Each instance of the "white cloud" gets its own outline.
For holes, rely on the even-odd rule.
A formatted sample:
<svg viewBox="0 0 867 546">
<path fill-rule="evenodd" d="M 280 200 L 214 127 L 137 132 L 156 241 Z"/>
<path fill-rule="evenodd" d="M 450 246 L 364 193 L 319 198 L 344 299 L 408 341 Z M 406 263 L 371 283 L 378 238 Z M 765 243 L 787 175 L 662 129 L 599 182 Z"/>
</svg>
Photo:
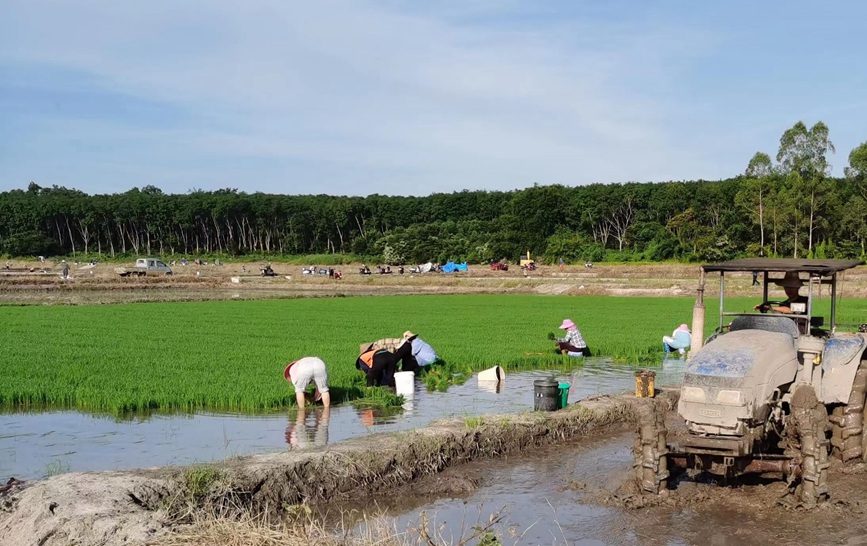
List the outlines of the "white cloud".
<svg viewBox="0 0 867 546">
<path fill-rule="evenodd" d="M 665 29 L 566 20 L 535 24 L 485 25 L 476 20 L 495 8 L 482 4 L 468 21 L 457 3 L 444 12 L 414 12 L 384 4 L 343 1 L 311 2 L 126 2 L 29 0 L 8 7 L 5 22 L 0 24 L 0 62 L 59 67 L 92 75 L 105 90 L 173 105 L 186 113 L 184 126 L 144 133 L 121 117 L 96 129 L 87 120 L 69 121 L 61 126 L 83 140 L 93 138 L 106 145 L 130 133 L 141 134 L 135 146 L 152 146 L 152 153 L 113 155 L 113 167 L 128 159 L 132 178 L 109 187 L 87 187 L 91 182 L 117 173 L 109 169 L 100 177 L 101 161 L 69 159 L 71 185 L 94 191 L 117 191 L 174 176 L 159 164 L 174 164 L 194 186 L 279 191 L 291 177 L 326 178 L 339 171 L 341 178 L 332 179 L 334 193 L 423 193 L 471 188 L 516 188 L 539 182 L 579 183 L 723 176 L 722 167 L 700 153 L 700 145 L 674 138 L 679 127 L 670 124 L 677 106 L 667 99 L 684 42 L 700 50 L 701 34 L 672 33 Z M 239 171 L 214 168 L 209 159 L 235 158 L 251 171 L 238 181 Z M 268 161 L 270 166 L 257 173 L 257 161 Z M 138 168 L 147 182 L 134 180 Z"/>
</svg>

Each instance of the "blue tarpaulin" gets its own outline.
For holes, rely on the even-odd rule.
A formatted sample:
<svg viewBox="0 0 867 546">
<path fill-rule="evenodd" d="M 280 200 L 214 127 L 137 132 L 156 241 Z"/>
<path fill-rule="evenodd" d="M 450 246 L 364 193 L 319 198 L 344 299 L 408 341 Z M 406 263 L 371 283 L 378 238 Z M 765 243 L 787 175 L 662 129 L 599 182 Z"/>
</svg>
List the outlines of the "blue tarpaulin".
<svg viewBox="0 0 867 546">
<path fill-rule="evenodd" d="M 457 271 L 468 271 L 468 267 L 466 262 L 457 264 L 449 260 L 442 268 L 442 272 L 449 273 Z"/>
</svg>

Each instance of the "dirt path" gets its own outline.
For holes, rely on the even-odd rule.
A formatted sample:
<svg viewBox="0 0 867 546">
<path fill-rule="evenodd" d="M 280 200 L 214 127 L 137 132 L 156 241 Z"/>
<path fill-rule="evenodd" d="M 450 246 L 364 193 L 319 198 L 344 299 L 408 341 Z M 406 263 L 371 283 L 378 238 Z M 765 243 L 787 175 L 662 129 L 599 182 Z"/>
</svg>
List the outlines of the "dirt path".
<svg viewBox="0 0 867 546">
<path fill-rule="evenodd" d="M 274 278 L 255 275 L 257 264 L 228 263 L 220 266 L 176 266 L 172 277 L 120 278 L 114 272 L 114 264 L 89 266 L 73 269 L 71 281 L 59 279 L 59 272 L 49 268 L 45 273 L 26 271 L 35 264 L 18 263 L 19 269 L 13 273 L 0 272 L 0 303 L 19 304 L 60 304 L 115 303 L 154 301 L 187 301 L 364 295 L 452 293 L 532 293 L 562 295 L 669 296 L 693 297 L 698 283 L 698 264 L 597 265 L 592 268 L 541 266 L 531 273 L 515 269 L 508 271 L 492 271 L 486 266 L 471 266 L 469 271 L 451 274 L 431 273 L 423 274 L 359 275 L 356 266 L 345 266 L 343 279 L 334 280 L 325 275 L 303 275 L 301 266 L 273 263 L 273 269 L 280 274 Z M 867 297 L 867 265 L 844 273 L 841 289 L 845 297 Z M 757 295 L 749 274 L 727 275 L 727 295 Z M 706 297 L 714 297 L 717 285 L 709 283 Z"/>
</svg>

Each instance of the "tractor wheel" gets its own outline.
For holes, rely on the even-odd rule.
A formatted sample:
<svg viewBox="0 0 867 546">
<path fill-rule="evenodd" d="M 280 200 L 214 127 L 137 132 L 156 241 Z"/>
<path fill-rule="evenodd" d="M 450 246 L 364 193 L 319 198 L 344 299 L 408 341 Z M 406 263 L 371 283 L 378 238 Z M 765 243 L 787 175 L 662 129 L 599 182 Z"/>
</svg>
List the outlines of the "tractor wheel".
<svg viewBox="0 0 867 546">
<path fill-rule="evenodd" d="M 646 399 L 641 401 L 638 410 L 638 436 L 633 450 L 635 459 L 635 466 L 641 489 L 645 493 L 659 494 L 666 490 L 669 474 L 667 466 L 667 430 L 665 424 L 665 413 L 653 399 Z"/>
<path fill-rule="evenodd" d="M 827 410 L 823 404 L 819 402 L 813 388 L 808 385 L 799 385 L 792 394 L 791 408 L 792 427 L 789 432 L 790 447 L 799 453 L 801 461 L 801 470 L 800 483 L 795 492 L 797 500 L 801 505 L 809 508 L 828 498 L 827 481 L 827 474 L 830 464 L 828 460 L 828 443 L 825 433 L 828 420 Z"/>
<path fill-rule="evenodd" d="M 832 429 L 831 443 L 833 448 L 834 455 L 845 463 L 852 460 L 861 459 L 867 460 L 867 439 L 864 434 L 865 416 L 864 408 L 867 397 L 867 360 L 862 360 L 854 379 L 849 399 L 846 405 L 835 407 L 830 418 Z"/>
</svg>

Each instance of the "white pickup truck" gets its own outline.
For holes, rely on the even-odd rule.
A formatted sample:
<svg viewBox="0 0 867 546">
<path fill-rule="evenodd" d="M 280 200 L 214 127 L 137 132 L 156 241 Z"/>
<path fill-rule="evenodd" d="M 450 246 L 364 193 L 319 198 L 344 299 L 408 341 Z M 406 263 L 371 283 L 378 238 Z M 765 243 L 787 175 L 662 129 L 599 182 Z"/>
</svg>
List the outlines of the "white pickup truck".
<svg viewBox="0 0 867 546">
<path fill-rule="evenodd" d="M 173 270 L 161 260 L 153 258 L 138 258 L 134 267 L 121 267 L 115 268 L 115 272 L 119 274 L 121 277 L 136 276 L 159 275 L 171 275 Z"/>
</svg>

